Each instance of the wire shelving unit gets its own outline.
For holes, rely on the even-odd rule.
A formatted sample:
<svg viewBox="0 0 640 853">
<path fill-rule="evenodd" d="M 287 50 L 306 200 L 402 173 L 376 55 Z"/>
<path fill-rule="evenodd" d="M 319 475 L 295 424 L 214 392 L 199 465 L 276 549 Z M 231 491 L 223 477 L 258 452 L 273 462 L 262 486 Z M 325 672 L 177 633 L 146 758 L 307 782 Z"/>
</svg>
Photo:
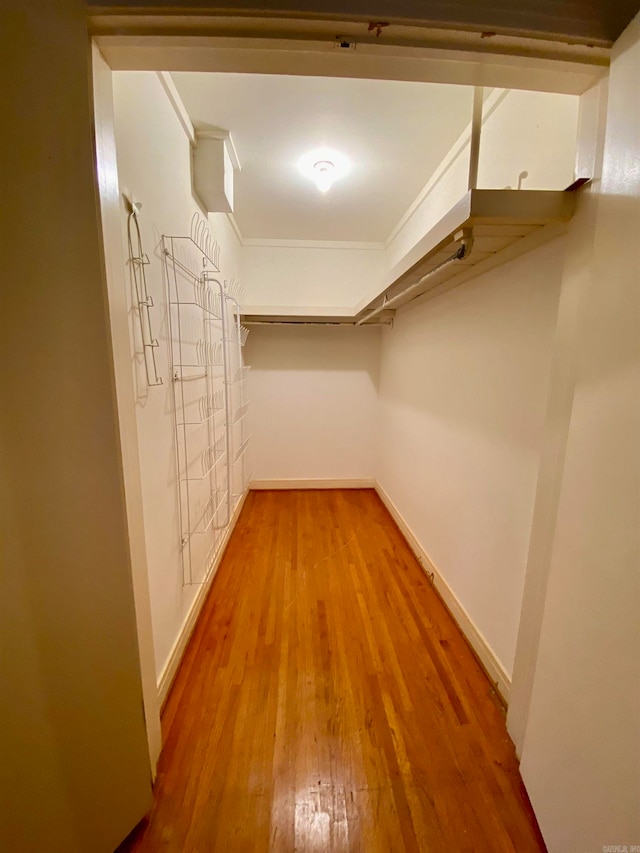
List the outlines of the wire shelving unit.
<svg viewBox="0 0 640 853">
<path fill-rule="evenodd" d="M 191 223 L 190 236 L 163 236 L 162 241 L 166 274 L 170 356 L 172 378 L 180 539 L 184 584 L 203 584 L 210 575 L 234 512 L 248 485 L 244 459 L 249 440 L 246 425 L 248 405 L 244 380 L 247 370 L 243 364 L 242 349 L 248 332 L 240 323 L 240 288 L 238 282 L 226 283 L 220 280 L 219 248 L 201 217 L 196 215 Z"/>
</svg>

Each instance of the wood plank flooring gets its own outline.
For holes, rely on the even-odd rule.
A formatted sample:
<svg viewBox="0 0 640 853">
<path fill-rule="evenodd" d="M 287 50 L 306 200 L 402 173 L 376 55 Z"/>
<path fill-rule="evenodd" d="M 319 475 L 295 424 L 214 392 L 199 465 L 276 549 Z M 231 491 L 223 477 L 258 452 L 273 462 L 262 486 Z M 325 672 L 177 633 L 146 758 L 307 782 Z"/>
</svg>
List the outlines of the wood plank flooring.
<svg viewBox="0 0 640 853">
<path fill-rule="evenodd" d="M 519 775 L 513 748 L 504 728 L 504 714 L 491 686 L 374 490 L 250 492 L 163 713 L 164 742 L 152 812 L 121 850 L 208 853 L 212 851 L 361 851 L 365 853 L 541 851 L 545 849 Z"/>
</svg>

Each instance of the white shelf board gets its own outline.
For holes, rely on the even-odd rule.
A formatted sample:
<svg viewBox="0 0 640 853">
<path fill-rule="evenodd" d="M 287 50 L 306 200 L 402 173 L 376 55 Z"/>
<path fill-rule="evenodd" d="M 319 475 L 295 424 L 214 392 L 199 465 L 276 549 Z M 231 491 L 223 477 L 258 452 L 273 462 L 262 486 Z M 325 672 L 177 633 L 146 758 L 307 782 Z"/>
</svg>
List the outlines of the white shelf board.
<svg viewBox="0 0 640 853">
<path fill-rule="evenodd" d="M 389 299 L 420 279 L 453 254 L 459 245 L 455 238 L 462 229 L 472 232 L 474 240 L 472 251 L 463 259 L 445 267 L 397 303 L 398 308 L 415 301 L 421 302 L 474 277 L 558 236 L 572 216 L 575 208 L 576 193 L 567 191 L 493 190 L 475 189 L 467 192 L 414 246 L 389 272 L 384 286 L 375 298 L 359 305 L 352 312 L 318 308 L 308 309 L 279 307 L 270 310 L 265 306 L 242 315 L 243 323 L 353 324 L 370 310 L 381 305 L 386 295 Z M 388 322 L 396 311 L 388 310 L 377 316 L 372 323 Z"/>
</svg>

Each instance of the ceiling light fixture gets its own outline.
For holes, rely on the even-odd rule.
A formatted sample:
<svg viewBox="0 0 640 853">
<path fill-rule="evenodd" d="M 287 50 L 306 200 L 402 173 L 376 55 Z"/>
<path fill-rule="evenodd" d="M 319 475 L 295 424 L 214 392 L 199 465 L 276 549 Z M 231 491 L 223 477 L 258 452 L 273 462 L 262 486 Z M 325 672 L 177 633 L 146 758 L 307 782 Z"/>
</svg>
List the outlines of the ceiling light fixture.
<svg viewBox="0 0 640 853">
<path fill-rule="evenodd" d="M 333 162 L 326 160 L 320 160 L 314 164 L 314 180 L 319 190 L 324 193 L 329 190 L 334 180 L 335 166 Z"/>
<path fill-rule="evenodd" d="M 303 175 L 315 183 L 320 192 L 326 193 L 335 181 L 343 177 L 349 170 L 350 164 L 347 158 L 338 152 L 328 149 L 316 149 L 302 156 L 298 162 L 298 167 Z"/>
</svg>

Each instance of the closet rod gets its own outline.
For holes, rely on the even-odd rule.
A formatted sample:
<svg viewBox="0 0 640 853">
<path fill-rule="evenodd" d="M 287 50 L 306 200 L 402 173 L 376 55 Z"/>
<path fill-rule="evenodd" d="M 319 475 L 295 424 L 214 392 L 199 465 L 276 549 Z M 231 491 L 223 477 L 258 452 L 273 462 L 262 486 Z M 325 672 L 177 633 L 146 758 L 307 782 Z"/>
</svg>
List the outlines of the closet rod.
<svg viewBox="0 0 640 853">
<path fill-rule="evenodd" d="M 422 284 L 443 269 L 456 261 L 460 261 L 468 257 L 473 247 L 473 235 L 470 229 L 464 229 L 460 238 L 460 245 L 456 252 L 437 265 L 423 276 L 417 281 L 411 284 L 389 299 L 386 296 L 381 304 L 356 321 L 355 325 L 359 326 L 367 323 L 383 311 L 391 308 L 400 300 L 405 298 L 408 294 L 421 287 Z"/>
<path fill-rule="evenodd" d="M 301 321 L 296 319 L 288 320 L 251 320 L 244 318 L 242 322 L 245 326 L 260 325 L 265 325 L 286 326 L 290 325 L 305 326 L 343 326 L 352 327 L 361 324 L 355 321 Z M 393 318 L 384 318 L 371 325 L 393 325 Z"/>
</svg>

